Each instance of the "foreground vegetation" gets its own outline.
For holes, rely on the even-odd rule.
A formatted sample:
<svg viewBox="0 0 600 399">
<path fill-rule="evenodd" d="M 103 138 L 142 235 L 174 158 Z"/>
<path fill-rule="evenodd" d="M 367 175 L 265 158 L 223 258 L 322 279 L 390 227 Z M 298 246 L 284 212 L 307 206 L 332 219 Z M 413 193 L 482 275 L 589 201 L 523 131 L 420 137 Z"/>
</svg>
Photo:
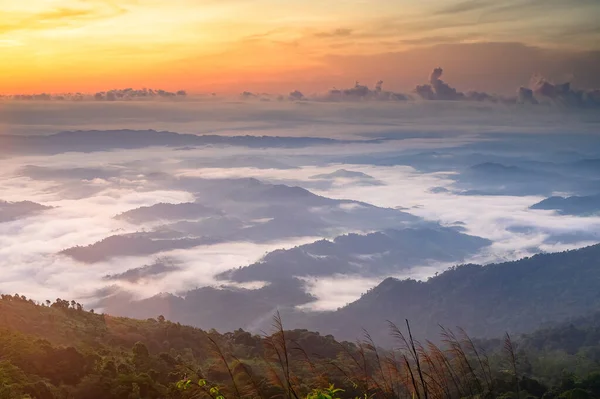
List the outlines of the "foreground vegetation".
<svg viewBox="0 0 600 399">
<path fill-rule="evenodd" d="M 539 331 L 516 340 L 507 335 L 502 340 L 473 341 L 463 330 L 452 331 L 441 327 L 442 345 L 419 341 L 412 335 L 409 323 L 400 327 L 390 324 L 390 333 L 396 343 L 394 349 L 379 349 L 366 331 L 358 343 L 338 342 L 333 338 L 304 330 L 286 331 L 278 315 L 274 317 L 273 331 L 260 337 L 241 330 L 223 334 L 173 323 L 160 316 L 155 319 L 142 320 L 114 317 L 85 310 L 78 303 L 61 300 L 39 304 L 18 295 L 3 295 L 0 301 L 0 398 L 82 398 L 210 398 L 214 399 L 279 397 L 292 399 L 387 398 L 595 398 L 600 397 L 600 316 L 584 318 L 570 324 Z"/>
</svg>

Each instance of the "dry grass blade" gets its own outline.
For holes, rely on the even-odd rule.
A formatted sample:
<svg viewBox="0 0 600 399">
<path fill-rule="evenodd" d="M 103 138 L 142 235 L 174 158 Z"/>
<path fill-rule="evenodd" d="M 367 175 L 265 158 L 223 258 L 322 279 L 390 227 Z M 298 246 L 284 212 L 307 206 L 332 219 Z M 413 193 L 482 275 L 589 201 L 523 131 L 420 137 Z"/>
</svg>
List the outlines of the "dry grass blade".
<svg viewBox="0 0 600 399">
<path fill-rule="evenodd" d="M 371 336 L 366 329 L 363 329 L 363 333 L 365 340 L 366 347 L 374 354 L 377 368 L 383 382 L 383 390 L 377 380 L 373 379 L 375 384 L 378 389 L 387 394 L 391 392 L 392 390 L 390 385 L 383 370 L 383 365 L 377 348 Z"/>
<path fill-rule="evenodd" d="M 216 341 L 211 337 L 207 335 L 208 339 L 211 343 L 214 351 L 217 356 L 221 361 L 226 369 L 230 378 L 235 393 L 235 397 L 239 399 L 241 396 L 239 389 L 235 380 L 234 375 L 220 347 Z"/>
<path fill-rule="evenodd" d="M 413 389 L 412 393 L 416 394 L 419 399 L 421 397 L 418 386 L 416 382 L 414 374 L 410 365 L 410 363 L 406 355 L 403 355 L 403 359 L 407 370 L 410 375 L 411 382 Z"/>
<path fill-rule="evenodd" d="M 512 341 L 510 336 L 507 331 L 505 335 L 504 345 L 504 349 L 507 353 L 508 357 L 513 373 L 515 380 L 517 397 L 521 396 L 520 395 L 520 387 L 518 374 L 517 369 L 517 363 L 516 350 L 515 346 Z"/>
<path fill-rule="evenodd" d="M 472 381 L 467 377 L 470 376 L 474 379 L 478 389 L 478 393 L 482 393 L 481 384 L 472 366 L 469 361 L 463 348 L 459 340 L 454 333 L 454 332 L 439 325 L 442 332 L 443 341 L 451 348 L 449 350 L 457 360 L 459 368 L 461 369 L 461 373 L 464 377 L 464 384 L 466 386 L 470 396 L 475 396 L 476 392 L 473 391 Z"/>
<path fill-rule="evenodd" d="M 283 323 L 279 312 L 278 310 L 273 318 L 273 325 L 275 332 L 271 335 L 272 346 L 277 356 L 278 362 L 283 373 L 287 392 L 289 398 L 294 398 L 299 399 L 293 386 L 293 380 L 291 375 L 290 358 Z"/>
<path fill-rule="evenodd" d="M 241 360 L 234 356 L 231 357 L 237 362 L 237 366 L 234 368 L 234 372 L 239 369 L 247 376 L 250 382 L 249 387 L 253 398 L 262 398 L 261 391 L 253 373 L 252 372 L 249 366 L 242 362 Z"/>
<path fill-rule="evenodd" d="M 488 392 L 492 392 L 492 379 L 491 372 L 488 376 L 489 366 L 489 362 L 487 362 L 487 358 L 484 353 L 482 358 L 482 356 L 472 340 L 465 330 L 459 327 L 458 329 L 463 341 L 473 354 L 477 360 L 487 388 Z"/>
<path fill-rule="evenodd" d="M 410 342 L 411 346 L 411 349 L 414 354 L 416 361 L 417 368 L 421 382 L 425 399 L 429 398 L 428 397 L 428 393 L 427 386 L 423 377 L 422 369 L 421 369 L 419 357 L 415 347 L 415 342 L 413 338 L 408 319 L 405 319 L 409 335 Z"/>
<path fill-rule="evenodd" d="M 428 348 L 433 357 L 436 361 L 442 368 L 444 375 L 448 375 L 453 384 L 455 391 L 459 397 L 464 397 L 464 392 L 462 389 L 458 379 L 451 365 L 450 361 L 446 355 L 439 347 L 432 343 L 433 342 L 428 341 Z"/>
<path fill-rule="evenodd" d="M 443 371 L 443 368 L 438 365 L 435 358 L 420 344 L 418 346 L 419 357 L 423 359 L 424 364 L 428 370 L 429 370 L 433 373 L 429 374 L 424 372 L 431 382 L 438 388 L 438 392 L 433 395 L 436 397 L 444 397 L 449 398 L 451 397 L 447 379 Z M 439 389 L 442 391 L 443 395 L 440 395 Z"/>
</svg>

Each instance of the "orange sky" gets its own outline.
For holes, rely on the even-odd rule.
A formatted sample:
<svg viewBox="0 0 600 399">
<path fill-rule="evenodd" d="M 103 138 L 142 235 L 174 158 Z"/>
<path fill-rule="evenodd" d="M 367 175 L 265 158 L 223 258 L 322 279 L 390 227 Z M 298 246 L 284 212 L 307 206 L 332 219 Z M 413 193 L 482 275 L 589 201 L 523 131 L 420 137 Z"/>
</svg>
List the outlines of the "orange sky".
<svg viewBox="0 0 600 399">
<path fill-rule="evenodd" d="M 425 79 L 432 62 L 455 64 L 457 69 L 474 67 L 471 59 L 454 60 L 452 52 L 441 58 L 435 56 L 440 47 L 456 44 L 499 42 L 512 43 L 511 51 L 521 51 L 524 46 L 547 48 L 571 58 L 577 52 L 600 50 L 600 0 L 509 0 L 502 2 L 483 0 L 327 0 L 21 0 L 0 0 L 0 93 L 92 91 L 121 87 L 159 87 L 171 90 L 181 88 L 195 91 L 288 90 L 298 85 L 313 90 L 360 79 L 376 80 L 383 74 L 393 87 L 412 85 L 420 74 Z M 536 67 L 544 62 L 539 54 L 532 54 L 532 61 Z M 498 50 L 494 56 L 501 57 L 505 54 Z M 462 80 L 458 70 L 454 77 Z"/>
</svg>

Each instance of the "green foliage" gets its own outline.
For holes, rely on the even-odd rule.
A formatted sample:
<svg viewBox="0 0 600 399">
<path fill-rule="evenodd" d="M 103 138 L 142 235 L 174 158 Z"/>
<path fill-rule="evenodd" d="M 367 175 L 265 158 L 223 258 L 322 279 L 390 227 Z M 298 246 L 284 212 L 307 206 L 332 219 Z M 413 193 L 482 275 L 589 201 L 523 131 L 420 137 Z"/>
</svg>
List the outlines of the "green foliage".
<svg viewBox="0 0 600 399">
<path fill-rule="evenodd" d="M 340 388 L 335 388 L 332 383 L 328 388 L 324 389 L 315 389 L 306 396 L 306 399 L 340 399 L 338 396 L 339 393 L 344 392 L 344 390 Z"/>
</svg>

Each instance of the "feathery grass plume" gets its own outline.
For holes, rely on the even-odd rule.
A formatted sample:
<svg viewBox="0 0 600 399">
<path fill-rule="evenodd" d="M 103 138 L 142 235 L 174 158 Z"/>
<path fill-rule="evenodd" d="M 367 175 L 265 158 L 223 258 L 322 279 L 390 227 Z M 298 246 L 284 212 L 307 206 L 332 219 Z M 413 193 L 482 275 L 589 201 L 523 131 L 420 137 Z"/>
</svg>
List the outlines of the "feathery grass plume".
<svg viewBox="0 0 600 399">
<path fill-rule="evenodd" d="M 487 355 L 483 349 L 478 350 L 475 344 L 471 338 L 462 327 L 458 327 L 459 333 L 461 338 L 465 345 L 471 352 L 476 358 L 478 363 L 481 370 L 481 373 L 485 382 L 488 393 L 493 393 L 493 379 L 490 366 L 489 359 Z"/>
<path fill-rule="evenodd" d="M 516 348 L 508 332 L 505 334 L 504 345 L 504 350 L 506 351 L 510 365 L 511 366 L 515 381 L 516 391 L 517 397 L 520 397 L 520 387 L 518 374 L 517 369 L 517 365 Z"/>
<path fill-rule="evenodd" d="M 428 384 L 431 393 L 434 398 L 449 398 L 451 397 L 447 379 L 442 369 L 437 363 L 435 359 L 422 344 L 418 344 L 417 348 L 419 355 L 423 360 L 424 366 L 430 373 L 424 372 L 431 382 L 431 384 Z"/>
<path fill-rule="evenodd" d="M 309 355 L 299 343 L 295 340 L 289 340 L 295 346 L 291 348 L 291 351 L 294 351 L 300 354 L 302 362 L 307 365 L 313 374 L 317 379 L 319 386 L 329 385 L 330 380 L 325 370 L 322 373 L 318 370 L 315 364 L 311 359 Z"/>
<path fill-rule="evenodd" d="M 406 373 L 403 373 L 404 369 L 404 364 L 397 359 L 397 352 L 391 351 L 386 358 L 388 364 L 388 368 L 390 373 L 390 380 L 395 387 L 395 391 L 396 397 L 400 397 L 402 391 L 408 392 L 407 388 L 410 384 Z"/>
<path fill-rule="evenodd" d="M 214 354 L 220 359 L 229 376 L 234 390 L 235 396 L 237 399 L 241 398 L 240 391 L 235 380 L 234 375 L 230 366 L 223 352 L 217 342 L 211 337 L 207 333 L 207 336 L 213 347 Z"/>
<path fill-rule="evenodd" d="M 353 373 L 356 380 L 361 382 L 362 392 L 364 397 L 369 397 L 369 381 L 367 377 L 367 373 L 364 367 L 364 363 L 361 363 L 360 360 L 355 357 L 346 346 L 339 342 L 336 343 L 341 348 L 343 352 L 352 362 L 356 368 Z M 360 341 L 357 345 L 357 354 L 360 350 Z M 348 374 L 344 373 L 345 374 L 348 376 Z"/>
<path fill-rule="evenodd" d="M 270 385 L 279 388 L 280 388 L 284 393 L 286 388 L 284 383 L 282 379 L 280 377 L 277 371 L 273 366 L 271 362 L 267 362 L 266 364 L 267 368 L 267 380 Z"/>
<path fill-rule="evenodd" d="M 418 354 L 415 348 L 415 342 L 413 338 L 408 319 L 405 319 L 409 336 L 412 351 L 416 360 L 417 369 L 420 377 L 425 399 L 428 399 L 428 393 L 426 384 L 423 375 Z"/>
<path fill-rule="evenodd" d="M 428 345 L 428 349 L 436 363 L 439 365 L 446 379 L 449 377 L 451 382 L 458 397 L 462 397 L 465 396 L 462 387 L 458 378 L 448 358 L 444 352 L 436 345 L 429 341 L 427 341 Z"/>
<path fill-rule="evenodd" d="M 407 356 L 406 355 L 402 355 L 406 368 L 407 369 L 410 376 L 411 381 L 413 389 L 412 392 L 413 398 L 415 394 L 416 394 L 419 399 L 420 399 L 420 395 L 419 388 L 415 379 L 415 376 L 410 365 L 410 363 Z"/>
<path fill-rule="evenodd" d="M 278 381 L 283 382 L 285 391 L 287 392 L 288 398 L 292 398 L 299 399 L 299 398 L 294 387 L 294 382 L 292 377 L 290 356 L 287 344 L 286 337 L 280 313 L 278 310 L 273 318 L 273 323 L 274 333 L 269 337 L 265 341 L 267 344 L 273 351 L 276 357 L 278 366 L 279 366 L 284 377 Z"/>
<path fill-rule="evenodd" d="M 415 393 L 418 397 L 420 399 L 422 392 L 424 399 L 428 399 L 428 388 L 423 373 L 419 357 L 410 327 L 409 321 L 405 319 L 408 331 L 408 339 L 394 323 L 388 320 L 388 323 L 390 327 L 392 336 L 398 340 L 402 345 L 400 349 L 409 353 L 412 360 L 414 362 L 419 379 L 419 383 L 418 386 L 411 367 L 408 357 L 404 354 L 405 363 L 408 368 L 415 391 Z"/>
<path fill-rule="evenodd" d="M 415 377 L 410 364 L 408 358 L 405 353 L 409 352 L 414 361 L 416 356 L 410 349 L 409 342 L 399 328 L 392 322 L 388 320 L 388 323 L 390 327 L 392 336 L 398 340 L 401 345 L 399 349 L 400 349 L 404 363 L 406 367 L 407 372 L 410 376 L 411 383 L 413 388 L 413 394 L 416 394 L 419 399 L 420 399 L 420 395 L 419 388 L 416 382 Z"/>
<path fill-rule="evenodd" d="M 377 348 L 371 336 L 366 329 L 363 329 L 363 334 L 364 338 L 363 343 L 366 349 L 372 352 L 375 358 L 375 365 L 380 375 L 383 384 L 383 388 L 374 376 L 372 380 L 376 388 L 386 396 L 386 397 L 393 392 L 383 370 L 382 360 L 380 356 Z"/>
<path fill-rule="evenodd" d="M 443 338 L 442 341 L 449 346 L 449 351 L 457 361 L 459 367 L 463 376 L 464 382 L 469 392 L 470 396 L 474 396 L 482 393 L 482 386 L 476 374 L 474 369 L 469 360 L 459 340 L 451 329 L 447 329 L 440 325 L 442 331 L 441 334 Z M 473 381 L 476 387 L 475 392 L 473 389 Z"/>
<path fill-rule="evenodd" d="M 236 356 L 232 355 L 232 357 L 236 363 L 234 368 L 233 368 L 235 376 L 238 373 L 242 373 L 249 379 L 249 384 L 246 384 L 247 390 L 251 397 L 256 398 L 262 398 L 261 390 L 250 367 L 244 363 L 239 359 Z"/>
<path fill-rule="evenodd" d="M 358 342 L 357 345 L 358 350 L 357 351 L 359 357 L 360 365 L 358 370 L 362 372 L 365 390 L 365 396 L 369 396 L 369 393 L 371 388 L 369 374 L 369 370 L 364 346 L 362 342 Z"/>
</svg>

